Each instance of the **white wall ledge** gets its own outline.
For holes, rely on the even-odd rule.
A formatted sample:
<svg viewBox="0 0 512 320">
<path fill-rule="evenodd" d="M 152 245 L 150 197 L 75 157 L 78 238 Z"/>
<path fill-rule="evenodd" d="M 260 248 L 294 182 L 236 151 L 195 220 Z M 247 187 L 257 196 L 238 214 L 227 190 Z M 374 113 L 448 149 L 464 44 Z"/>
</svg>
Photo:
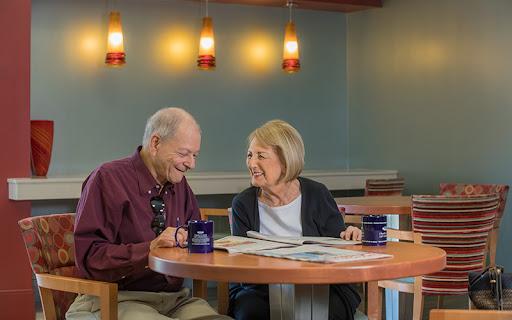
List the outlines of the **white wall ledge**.
<svg viewBox="0 0 512 320">
<path fill-rule="evenodd" d="M 40 200 L 63 199 L 77 199 L 80 197 L 82 184 L 88 175 L 52 175 L 45 177 L 17 178 L 11 178 L 7 179 L 9 186 L 9 199 L 14 200 Z M 334 169 L 332 170 L 303 170 L 301 176 L 313 179 L 326 185 L 329 190 L 343 190 L 364 189 L 366 179 L 378 179 L 393 178 L 397 177 L 397 170 L 389 170 L 351 169 Z M 185 174 L 189 184 L 196 195 L 229 194 L 236 194 L 247 188 L 250 184 L 249 172 L 241 171 L 243 172 L 192 172 Z"/>
</svg>

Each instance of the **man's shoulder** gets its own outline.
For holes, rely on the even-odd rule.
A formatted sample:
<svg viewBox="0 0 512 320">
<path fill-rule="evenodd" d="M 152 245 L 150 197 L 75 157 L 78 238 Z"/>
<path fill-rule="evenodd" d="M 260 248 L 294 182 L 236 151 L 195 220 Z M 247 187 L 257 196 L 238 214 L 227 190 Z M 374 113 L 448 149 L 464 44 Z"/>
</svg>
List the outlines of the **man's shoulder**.
<svg viewBox="0 0 512 320">
<path fill-rule="evenodd" d="M 110 179 L 123 176 L 130 175 L 134 175 L 134 168 L 130 157 L 124 158 L 103 163 L 99 166 L 89 175 L 88 180 L 97 180 Z"/>
</svg>

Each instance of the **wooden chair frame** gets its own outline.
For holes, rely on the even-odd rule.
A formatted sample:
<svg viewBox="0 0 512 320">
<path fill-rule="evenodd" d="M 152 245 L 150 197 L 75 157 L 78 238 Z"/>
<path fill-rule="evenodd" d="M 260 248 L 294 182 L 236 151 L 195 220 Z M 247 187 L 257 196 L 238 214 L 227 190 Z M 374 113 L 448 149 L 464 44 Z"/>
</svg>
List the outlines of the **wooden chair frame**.
<svg viewBox="0 0 512 320">
<path fill-rule="evenodd" d="M 422 275 L 414 277 L 414 283 L 405 282 L 397 279 L 373 281 L 368 283 L 368 293 L 366 297 L 368 302 L 368 316 L 372 319 L 381 319 L 382 315 L 382 308 L 384 289 L 398 290 L 399 292 L 414 293 L 413 308 L 413 320 L 421 320 L 423 311 L 424 299 L 422 292 Z M 394 229 L 387 229 L 387 236 L 390 238 L 407 241 L 410 241 L 417 244 L 421 244 L 421 234 L 410 231 L 406 231 Z"/>
<path fill-rule="evenodd" d="M 228 310 L 229 302 L 229 282 L 222 282 L 218 281 L 217 284 L 217 290 L 218 312 L 220 314 L 226 315 Z M 193 296 L 202 298 L 207 301 L 207 280 L 193 279 Z M 200 208 L 201 214 L 201 219 L 206 220 L 211 216 L 224 216 L 228 217 L 229 213 L 227 208 L 220 209 L 216 208 Z"/>
<path fill-rule="evenodd" d="M 36 278 L 41 298 L 44 316 L 45 320 L 57 320 L 54 300 L 52 290 L 71 292 L 81 294 L 85 294 L 100 297 L 100 301 L 101 307 L 100 311 L 101 319 L 114 320 L 118 319 L 118 284 L 112 283 L 74 278 L 41 273 L 36 273 Z"/>
</svg>

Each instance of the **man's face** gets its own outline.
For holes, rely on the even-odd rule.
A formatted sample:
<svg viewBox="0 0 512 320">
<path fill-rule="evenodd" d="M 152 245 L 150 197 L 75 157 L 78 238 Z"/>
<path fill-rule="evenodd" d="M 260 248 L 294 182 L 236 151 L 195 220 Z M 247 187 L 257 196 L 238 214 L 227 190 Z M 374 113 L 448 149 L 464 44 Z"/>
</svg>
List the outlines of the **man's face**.
<svg viewBox="0 0 512 320">
<path fill-rule="evenodd" d="M 184 175 L 187 170 L 195 168 L 195 159 L 197 156 L 200 149 L 201 135 L 196 126 L 184 123 L 179 128 L 174 138 L 166 141 L 160 141 L 160 142 L 156 149 L 156 154 L 154 164 L 158 182 L 161 183 L 170 182 L 174 184 L 178 183 L 182 180 Z"/>
</svg>

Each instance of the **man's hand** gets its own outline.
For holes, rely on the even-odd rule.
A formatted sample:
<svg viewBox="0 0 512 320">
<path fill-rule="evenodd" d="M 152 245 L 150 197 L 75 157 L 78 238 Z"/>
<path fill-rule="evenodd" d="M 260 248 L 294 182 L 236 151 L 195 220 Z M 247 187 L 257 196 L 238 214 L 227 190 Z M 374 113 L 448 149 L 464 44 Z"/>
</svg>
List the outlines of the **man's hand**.
<svg viewBox="0 0 512 320">
<path fill-rule="evenodd" d="M 346 230 L 340 233 L 340 237 L 343 239 L 348 240 L 361 241 L 362 239 L 362 231 L 358 228 L 353 226 L 349 226 Z"/>
<path fill-rule="evenodd" d="M 175 242 L 175 238 L 176 228 L 168 227 L 156 238 L 151 242 L 150 246 L 150 250 L 152 250 L 161 247 L 173 247 L 177 246 Z M 181 246 L 184 246 L 187 240 L 188 236 L 188 232 L 183 228 L 178 229 L 177 240 Z"/>
</svg>

